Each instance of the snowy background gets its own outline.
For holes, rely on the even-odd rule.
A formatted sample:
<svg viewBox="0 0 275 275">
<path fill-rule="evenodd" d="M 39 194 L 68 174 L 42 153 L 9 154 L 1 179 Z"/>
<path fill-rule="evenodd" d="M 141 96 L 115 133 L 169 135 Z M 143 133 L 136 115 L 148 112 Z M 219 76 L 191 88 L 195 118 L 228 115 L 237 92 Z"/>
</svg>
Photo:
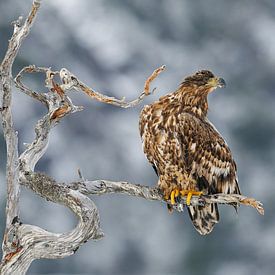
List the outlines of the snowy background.
<svg viewBox="0 0 275 275">
<path fill-rule="evenodd" d="M 84 82 L 97 90 L 112 96 L 134 99 L 143 88 L 144 81 L 158 65 L 167 64 L 167 70 L 152 84 L 158 88 L 156 94 L 149 97 L 137 108 L 126 110 L 94 101 L 84 95 L 76 93 L 71 95 L 75 104 L 85 105 L 85 111 L 68 116 L 52 131 L 49 149 L 37 167 L 39 171 L 47 172 L 59 181 L 74 181 L 77 177 L 77 168 L 81 167 L 83 175 L 90 179 L 124 180 L 153 186 L 158 180 L 143 154 L 138 131 L 138 116 L 143 104 L 152 102 L 162 95 L 175 89 L 184 77 L 200 69 L 209 69 L 226 80 L 228 88 L 216 90 L 209 98 L 210 110 L 209 117 L 226 139 L 232 150 L 237 163 L 240 186 L 243 193 L 261 200 L 265 205 L 265 216 L 261 216 L 251 208 L 241 207 L 238 216 L 230 207 L 221 207 L 221 221 L 209 236 L 200 236 L 193 228 L 186 212 L 169 215 L 164 204 L 118 195 L 111 195 L 93 198 L 100 210 L 102 227 L 106 237 L 98 242 L 91 241 L 81 247 L 75 255 L 61 260 L 39 260 L 32 264 L 28 274 L 160 274 L 222 275 L 275 274 L 275 206 L 274 202 L 275 152 L 275 0 L 218 1 L 210 0 L 189 1 L 185 0 L 49 0 L 43 2 L 33 29 L 21 48 L 13 70 L 15 75 L 24 65 L 50 66 L 54 69 L 68 68 Z M 21 218 L 23 222 L 38 225 L 53 232 L 62 232 L 73 228 L 77 221 L 69 210 L 42 199 L 23 188 L 21 203 Z M 22 151 L 24 142 L 30 142 L 34 135 L 33 126 L 45 111 L 40 104 L 15 91 L 13 96 L 15 119 Z M 0 61 L 4 55 L 12 29 L 10 22 L 29 11 L 32 1 L 12 0 L 8 1 L 0 0 Z M 1 134 L 0 141 L 0 216 L 1 220 L 0 231 L 2 238 L 4 227 L 5 187 L 5 145 Z M 43 89 L 42 77 L 29 80 L 33 88 Z"/>
</svg>

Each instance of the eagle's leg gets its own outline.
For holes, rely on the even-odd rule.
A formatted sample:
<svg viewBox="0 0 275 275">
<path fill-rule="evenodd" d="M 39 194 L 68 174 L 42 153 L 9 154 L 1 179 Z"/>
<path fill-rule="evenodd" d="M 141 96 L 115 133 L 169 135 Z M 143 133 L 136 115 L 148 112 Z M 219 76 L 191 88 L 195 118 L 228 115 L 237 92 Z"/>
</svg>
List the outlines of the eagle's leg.
<svg viewBox="0 0 275 275">
<path fill-rule="evenodd" d="M 185 196 L 187 195 L 186 201 L 186 205 L 189 206 L 190 206 L 191 202 L 191 199 L 193 195 L 197 196 L 201 196 L 203 193 L 204 192 L 193 190 L 181 190 L 180 192 L 181 196 Z"/>
</svg>

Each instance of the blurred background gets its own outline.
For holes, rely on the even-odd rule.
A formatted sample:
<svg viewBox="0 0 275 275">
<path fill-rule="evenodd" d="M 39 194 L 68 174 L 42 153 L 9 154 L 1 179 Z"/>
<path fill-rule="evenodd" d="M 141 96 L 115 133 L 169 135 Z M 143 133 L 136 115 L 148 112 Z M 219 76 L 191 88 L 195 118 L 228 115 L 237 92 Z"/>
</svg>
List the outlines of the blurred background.
<svg viewBox="0 0 275 275">
<path fill-rule="evenodd" d="M 119 98 L 134 99 L 142 91 L 145 80 L 156 67 L 166 63 L 168 69 L 152 84 L 158 91 L 152 96 L 148 97 L 136 108 L 126 110 L 94 101 L 80 93 L 71 93 L 74 103 L 85 106 L 85 110 L 67 117 L 52 131 L 49 148 L 37 167 L 39 171 L 46 172 L 57 180 L 69 182 L 78 179 L 76 168 L 80 167 L 86 179 L 100 179 L 122 180 L 153 186 L 158 180 L 143 154 L 138 129 L 138 116 L 143 105 L 151 103 L 160 96 L 176 89 L 184 77 L 200 69 L 209 69 L 226 80 L 228 88 L 216 90 L 209 98 L 210 111 L 208 116 L 229 143 L 238 166 L 239 183 L 243 194 L 255 197 L 265 204 L 265 216 L 260 216 L 253 208 L 241 207 L 238 214 L 228 206 L 220 207 L 221 221 L 209 236 L 201 236 L 194 230 L 187 212 L 168 214 L 165 204 L 115 194 L 92 198 L 98 206 L 105 238 L 97 242 L 91 241 L 82 246 L 74 256 L 59 260 L 37 260 L 31 266 L 28 274 L 160 274 L 222 275 L 275 274 L 275 221 L 274 217 L 275 133 L 275 2 L 271 0 L 254 1 L 200 0 L 196 1 L 178 0 L 81 0 L 49 0 L 43 2 L 33 29 L 21 48 L 14 67 L 14 76 L 24 65 L 51 66 L 55 71 L 65 67 L 94 89 Z M 23 222 L 38 225 L 52 232 L 63 232 L 72 229 L 77 221 L 69 210 L 43 200 L 22 187 L 21 206 L 21 218 Z M 24 149 L 23 144 L 33 141 L 35 122 L 46 112 L 43 106 L 14 90 L 13 103 L 16 127 L 19 132 L 20 152 Z M 20 15 L 27 15 L 32 1 L 0 0 L 0 60 L 2 59 L 13 30 L 10 23 Z M 1 133 L 0 142 L 0 194 L 1 218 L 0 231 L 2 239 L 5 221 L 5 144 Z M 39 75 L 25 80 L 35 89 L 43 90 L 43 77 Z"/>
</svg>

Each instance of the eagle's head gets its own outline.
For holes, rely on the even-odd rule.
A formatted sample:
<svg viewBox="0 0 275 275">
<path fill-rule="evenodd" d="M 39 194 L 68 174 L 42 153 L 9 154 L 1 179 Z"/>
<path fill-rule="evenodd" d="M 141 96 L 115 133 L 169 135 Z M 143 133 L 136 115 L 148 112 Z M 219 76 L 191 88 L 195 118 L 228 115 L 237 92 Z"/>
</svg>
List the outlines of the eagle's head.
<svg viewBox="0 0 275 275">
<path fill-rule="evenodd" d="M 185 78 L 181 86 L 184 87 L 191 87 L 195 90 L 193 91 L 203 91 L 207 93 L 211 92 L 215 89 L 219 87 L 225 87 L 226 85 L 224 78 L 216 77 L 211 71 L 207 70 L 201 70 L 192 75 Z"/>
<path fill-rule="evenodd" d="M 186 110 L 193 113 L 198 116 L 202 117 L 207 115 L 208 108 L 207 95 L 214 90 L 219 87 L 225 87 L 225 79 L 217 77 L 210 71 L 206 70 L 201 70 L 190 76 L 186 77 L 176 92 L 176 97 L 183 105 Z"/>
</svg>

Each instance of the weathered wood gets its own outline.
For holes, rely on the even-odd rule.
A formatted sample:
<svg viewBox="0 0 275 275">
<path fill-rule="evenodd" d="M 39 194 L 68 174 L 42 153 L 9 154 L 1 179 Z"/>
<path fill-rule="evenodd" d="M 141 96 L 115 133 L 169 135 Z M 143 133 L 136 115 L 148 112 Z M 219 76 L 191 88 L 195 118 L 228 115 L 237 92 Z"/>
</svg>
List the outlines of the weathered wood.
<svg viewBox="0 0 275 275">
<path fill-rule="evenodd" d="M 92 181 L 86 180 L 80 180 L 82 181 L 74 182 L 67 185 L 74 190 L 77 190 L 84 194 L 89 195 L 101 195 L 111 193 L 120 193 L 143 198 L 147 200 L 154 200 L 163 202 L 167 203 L 167 202 L 158 188 L 151 188 L 147 186 L 125 182 L 115 182 L 107 180 L 96 180 Z M 203 205 L 213 203 L 226 204 L 230 205 L 233 203 L 241 204 L 253 207 L 262 215 L 264 214 L 263 204 L 253 198 L 249 198 L 245 196 L 241 195 L 233 194 L 224 194 L 220 194 L 206 195 L 196 196 L 192 196 L 191 200 L 190 205 Z M 172 207 L 180 212 L 186 204 L 186 196 L 178 198 L 177 203 Z"/>
<path fill-rule="evenodd" d="M 13 122 L 13 118 L 11 110 L 12 90 L 12 67 L 20 47 L 23 41 L 27 36 L 32 26 L 38 10 L 40 6 L 40 0 L 35 0 L 32 5 L 31 11 L 23 24 L 22 23 L 22 17 L 21 17 L 13 23 L 14 31 L 9 43 L 7 51 L 0 66 L 0 110 L 2 118 L 2 124 L 4 136 L 6 142 L 7 154 L 6 176 L 7 186 L 6 220 L 6 226 L 3 244 L 2 243 L 3 255 L 10 255 L 14 250 L 13 243 L 17 242 L 16 237 L 10 239 L 11 233 L 14 227 L 13 222 L 15 218 L 19 215 L 19 208 L 18 206 L 20 191 L 18 168 L 18 142 L 17 133 L 14 128 Z"/>
<path fill-rule="evenodd" d="M 7 178 L 8 182 L 7 221 L 8 226 L 4 237 L 3 248 L 3 257 L 0 269 L 0 274 L 25 274 L 33 260 L 41 258 L 61 258 L 72 254 L 84 243 L 90 239 L 100 239 L 103 235 L 100 226 L 99 216 L 96 206 L 86 195 L 63 184 L 58 184 L 48 176 L 34 172 L 35 166 L 47 149 L 50 131 L 64 117 L 72 113 L 83 110 L 83 106 L 75 106 L 67 94 L 73 88 L 86 93 L 91 97 L 99 101 L 124 108 L 133 107 L 139 103 L 145 96 L 149 95 L 150 83 L 164 70 L 164 66 L 157 69 L 146 81 L 144 90 L 138 98 L 130 102 L 106 96 L 85 85 L 66 69 L 57 72 L 45 67 L 28 66 L 22 69 L 15 79 L 15 85 L 25 94 L 42 103 L 48 110 L 47 114 L 36 123 L 35 130 L 36 137 L 33 142 L 27 145 L 24 152 L 18 157 L 17 135 L 13 128 L 12 114 L 10 109 L 11 103 L 11 86 L 12 80 L 11 67 L 22 41 L 22 37 L 27 35 L 38 10 L 40 2 L 34 0 L 31 12 L 25 23 L 21 26 L 21 21 L 15 24 L 15 30 L 7 52 L 8 58 L 5 57 L 2 66 L 0 82 L 3 91 L 1 112 L 3 119 L 3 127 L 8 148 L 8 163 Z M 19 197 L 19 184 L 23 185 L 47 200 L 64 205 L 79 217 L 79 224 L 71 232 L 60 234 L 48 232 L 37 226 L 22 224 L 19 219 L 18 201 Z M 42 93 L 34 91 L 25 85 L 22 80 L 24 73 L 40 73 L 45 73 L 45 86 L 48 90 Z M 53 79 L 57 74 L 60 78 L 60 83 L 56 83 Z M 4 74 L 4 68 L 9 68 L 9 73 Z M 13 42 L 17 43 L 15 48 Z"/>
<path fill-rule="evenodd" d="M 137 98 L 130 102 L 105 95 L 95 91 L 82 82 L 73 74 L 64 68 L 59 71 L 53 71 L 49 68 L 42 67 L 28 66 L 22 69 L 15 79 L 15 84 L 20 91 L 45 105 L 49 112 L 36 123 L 34 141 L 26 147 L 25 151 L 19 156 L 17 134 L 14 128 L 11 109 L 12 77 L 12 66 L 22 42 L 29 32 L 40 6 L 40 0 L 34 0 L 30 12 L 23 25 L 20 17 L 14 24 L 14 32 L 10 40 L 8 48 L 0 67 L 0 110 L 4 135 L 7 146 L 7 188 L 6 229 L 3 244 L 3 257 L 0 266 L 0 274 L 25 274 L 33 260 L 44 258 L 52 259 L 65 257 L 73 254 L 82 244 L 91 239 L 97 240 L 104 236 L 100 228 L 100 222 L 98 210 L 88 195 L 101 195 L 109 193 L 121 193 L 146 199 L 159 201 L 167 203 L 159 189 L 125 182 L 115 182 L 104 180 L 87 181 L 81 176 L 79 181 L 68 184 L 58 183 L 47 175 L 35 172 L 35 167 L 37 163 L 43 156 L 47 149 L 50 131 L 64 117 L 75 112 L 83 110 L 83 106 L 75 106 L 67 94 L 72 89 L 86 93 L 90 97 L 104 103 L 111 104 L 123 108 L 134 107 L 150 94 L 150 84 L 165 68 L 165 66 L 158 67 L 146 80 L 143 91 Z M 45 199 L 68 207 L 79 219 L 77 226 L 69 232 L 58 234 L 46 231 L 34 225 L 21 224 L 19 217 L 19 209 L 18 204 L 20 192 L 20 184 L 30 189 L 35 193 Z M 215 195 L 192 196 L 191 205 L 202 205 L 213 202 L 229 204 L 236 203 L 249 205 L 255 208 L 262 214 L 264 210 L 261 203 L 253 199 L 238 195 L 215 194 Z M 47 91 L 38 93 L 23 84 L 22 78 L 25 73 L 41 73 L 45 73 L 45 86 Z M 186 203 L 186 198 L 182 197 L 173 207 L 180 212 Z M 58 75 L 61 83 L 56 83 L 53 78 Z"/>
</svg>

